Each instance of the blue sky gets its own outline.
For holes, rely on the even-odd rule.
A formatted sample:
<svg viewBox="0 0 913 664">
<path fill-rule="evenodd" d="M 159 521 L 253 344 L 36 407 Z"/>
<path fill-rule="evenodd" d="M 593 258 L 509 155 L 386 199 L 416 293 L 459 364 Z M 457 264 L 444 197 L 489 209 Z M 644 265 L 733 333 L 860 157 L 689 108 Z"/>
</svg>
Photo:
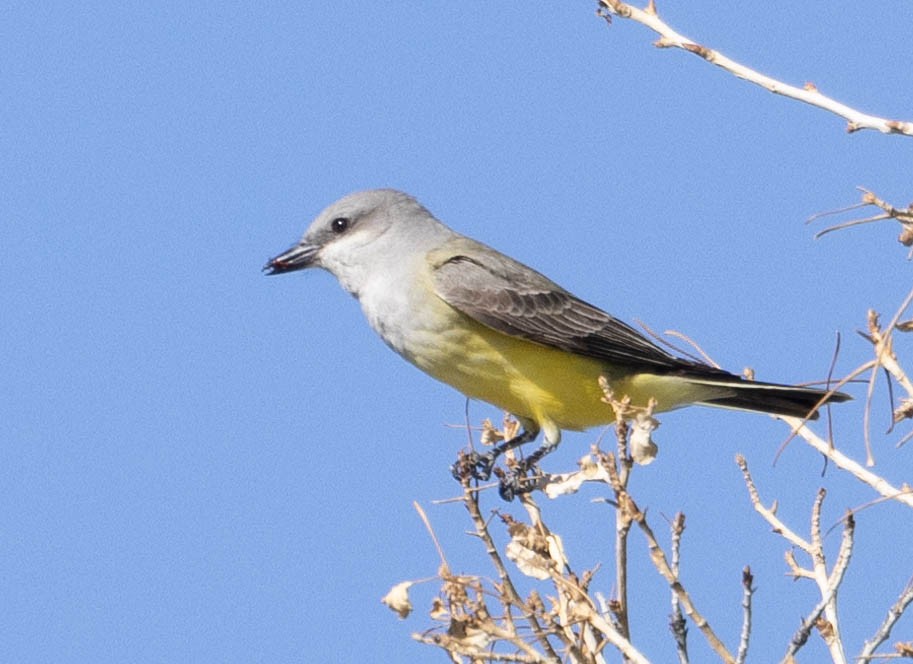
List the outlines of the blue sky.
<svg viewBox="0 0 913 664">
<path fill-rule="evenodd" d="M 2 398 L 0 402 L 0 662 L 166 662 L 433 661 L 444 657 L 412 642 L 408 634 L 427 628 L 432 586 L 417 589 L 417 613 L 402 623 L 378 602 L 394 582 L 434 574 L 437 555 L 410 503 L 422 501 L 456 570 L 491 574 L 460 506 L 430 504 L 457 492 L 447 467 L 464 441 L 464 398 L 396 358 L 367 328 L 355 303 L 323 272 L 267 278 L 259 272 L 266 259 L 288 247 L 323 206 L 352 190 L 387 185 L 412 192 L 447 224 L 519 258 L 621 318 L 686 332 L 730 371 L 754 366 L 759 378 L 796 383 L 825 376 L 837 332 L 844 338 L 837 374 L 868 360 L 869 350 L 856 334 L 871 307 L 890 317 L 910 287 L 909 265 L 889 223 L 813 239 L 808 215 L 855 202 L 859 184 L 902 206 L 910 200 L 910 139 L 865 132 L 847 136 L 841 119 L 754 88 L 681 51 L 659 51 L 647 29 L 618 19 L 608 28 L 589 3 L 272 3 L 117 3 L 11 3 L 0 10 L 0 147 Z M 751 564 L 758 588 L 752 662 L 779 652 L 817 596 L 810 584 L 786 579 L 782 542 L 751 512 L 733 455 L 746 453 L 764 497 L 779 499 L 782 516 L 804 531 L 816 488 L 827 486 L 826 521 L 875 496 L 795 442 L 773 466 L 786 427 L 765 417 L 691 408 L 662 418 L 660 459 L 635 475 L 633 491 L 661 531 L 662 515 L 688 513 L 683 566 L 698 605 L 734 649 L 738 638 L 739 571 Z M 908 48 L 909 6 L 813 2 L 784 5 L 697 2 L 659 5 L 662 16 L 684 34 L 792 84 L 808 81 L 847 104 L 887 117 L 913 118 L 912 54 Z M 847 647 L 855 655 L 913 570 L 909 511 L 886 504 L 860 514 L 857 549 L 842 596 Z M 576 569 L 606 564 L 596 581 L 611 594 L 612 515 L 590 489 L 547 506 Z M 634 638 L 656 662 L 671 659 L 665 590 L 634 536 Z M 894 450 L 883 399 L 873 421 L 879 469 L 897 484 L 909 480 L 909 449 Z M 861 387 L 856 402 L 834 410 L 839 444 L 861 458 Z M 600 432 L 568 435 L 545 469 L 568 470 Z M 496 409 L 473 403 L 469 419 L 500 418 Z M 518 510 L 489 495 L 485 507 Z M 706 651 L 692 628 L 695 657 Z"/>
</svg>

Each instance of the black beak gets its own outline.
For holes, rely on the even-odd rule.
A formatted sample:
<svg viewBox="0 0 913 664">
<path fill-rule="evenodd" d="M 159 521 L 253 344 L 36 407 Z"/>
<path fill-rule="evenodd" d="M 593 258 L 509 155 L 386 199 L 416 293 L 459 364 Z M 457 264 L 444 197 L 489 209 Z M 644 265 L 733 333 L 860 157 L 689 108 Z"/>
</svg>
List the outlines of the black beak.
<svg viewBox="0 0 913 664">
<path fill-rule="evenodd" d="M 263 269 L 268 275 L 272 275 L 295 271 L 307 268 L 312 266 L 320 247 L 307 244 L 298 244 L 281 254 L 269 260 Z"/>
</svg>

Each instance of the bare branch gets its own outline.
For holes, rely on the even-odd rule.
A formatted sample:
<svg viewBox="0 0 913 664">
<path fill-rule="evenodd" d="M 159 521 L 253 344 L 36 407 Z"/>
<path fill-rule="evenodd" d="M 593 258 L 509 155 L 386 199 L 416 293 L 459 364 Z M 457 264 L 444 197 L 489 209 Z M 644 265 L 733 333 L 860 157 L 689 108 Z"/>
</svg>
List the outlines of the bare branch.
<svg viewBox="0 0 913 664">
<path fill-rule="evenodd" d="M 772 526 L 774 532 L 780 535 L 794 546 L 810 554 L 812 545 L 797 534 L 776 516 L 777 506 L 774 502 L 769 509 L 762 503 L 745 459 L 742 455 L 737 455 L 736 462 L 741 470 L 747 487 L 752 505 L 757 512 Z"/>
<path fill-rule="evenodd" d="M 768 509 L 762 504 L 745 459 L 740 454 L 736 460 L 742 472 L 754 509 L 773 526 L 774 532 L 780 535 L 792 545 L 808 554 L 812 561 L 812 570 L 801 567 L 797 561 L 793 550 L 788 550 L 784 556 L 794 578 L 812 578 L 818 586 L 822 598 L 811 614 L 807 617 L 791 640 L 788 652 L 783 661 L 791 662 L 794 655 L 806 642 L 812 628 L 817 626 L 830 651 L 832 661 L 836 663 L 846 662 L 840 633 L 835 600 L 837 589 L 841 584 L 850 559 L 853 542 L 854 520 L 851 512 L 844 517 L 844 535 L 833 570 L 828 575 L 821 528 L 821 510 L 826 493 L 824 489 L 818 490 L 812 509 L 809 541 L 804 540 L 782 522 L 776 515 L 776 505 Z"/>
<path fill-rule="evenodd" d="M 417 501 L 413 501 L 413 508 L 417 511 L 427 530 L 437 551 L 441 561 L 441 563 L 445 568 L 450 569 L 446 559 L 446 557 L 441 544 L 435 532 L 425 511 Z"/>
<path fill-rule="evenodd" d="M 805 644 L 813 628 L 817 628 L 829 649 L 832 660 L 836 664 L 846 664 L 846 658 L 842 644 L 836 610 L 836 598 L 838 589 L 843 579 L 850 560 L 853 542 L 854 522 L 851 514 L 847 514 L 842 542 L 834 567 L 830 575 L 826 573 L 825 557 L 821 545 L 820 522 L 820 510 L 824 495 L 823 490 L 818 493 L 814 504 L 812 519 L 812 537 L 813 549 L 811 553 L 814 567 L 813 577 L 819 588 L 821 598 L 812 611 L 803 621 L 799 629 L 791 639 L 787 652 L 782 661 L 789 664 L 795 661 L 795 655 Z"/>
<path fill-rule="evenodd" d="M 673 592 L 671 596 L 672 613 L 670 619 L 670 626 L 676 645 L 676 650 L 680 664 L 687 664 L 689 660 L 687 648 L 687 623 L 682 613 L 681 604 L 677 594 Z M 685 515 L 679 511 L 672 522 L 671 555 L 671 568 L 675 576 L 679 577 L 680 561 L 680 549 L 681 539 L 685 526 Z"/>
<path fill-rule="evenodd" d="M 824 559 L 823 546 L 820 540 L 820 501 L 816 501 L 817 521 L 813 527 L 814 537 L 816 541 L 815 564 L 816 581 L 822 596 L 830 596 L 832 600 L 825 604 L 823 613 L 826 620 L 826 625 L 821 623 L 820 617 L 817 626 L 829 649 L 834 664 L 847 662 L 840 632 L 836 602 L 836 594 L 848 567 L 852 551 L 855 522 L 851 512 L 847 514 L 844 521 L 845 525 L 840 548 L 832 571 L 828 576 Z M 823 500 L 824 492 L 819 492 L 820 500 Z"/>
<path fill-rule="evenodd" d="M 876 648 L 890 637 L 891 631 L 896 623 L 900 618 L 913 600 L 913 577 L 907 583 L 897 600 L 890 608 L 886 617 L 876 632 L 870 639 L 865 642 L 863 649 L 857 659 L 863 661 L 867 661 L 875 657 L 874 652 Z"/>
<path fill-rule="evenodd" d="M 630 639 L 630 634 L 627 573 L 628 536 L 631 525 L 631 514 L 619 504 L 619 508 L 615 510 L 616 514 L 615 543 L 616 565 L 616 601 L 614 614 L 619 626 L 621 634 Z M 618 453 L 616 458 L 618 478 L 617 483 L 622 490 L 626 490 L 632 466 L 627 447 L 628 426 L 619 412 L 616 424 L 616 436 Z"/>
<path fill-rule="evenodd" d="M 461 644 L 459 640 L 447 634 L 434 633 L 432 634 L 413 634 L 412 638 L 421 643 L 438 646 L 448 652 L 451 656 L 451 660 L 457 664 L 461 664 L 461 657 L 466 657 L 475 662 L 483 659 L 489 662 L 510 662 L 528 664 L 544 664 L 549 661 L 537 654 L 499 653 L 488 651 L 484 651 Z"/>
<path fill-rule="evenodd" d="M 633 647 L 630 642 L 617 631 L 612 624 L 590 605 L 586 603 L 585 608 L 586 612 L 585 619 L 604 634 L 607 640 L 621 652 L 627 660 L 636 664 L 649 664 L 649 660 Z"/>
<path fill-rule="evenodd" d="M 854 132 L 863 129 L 871 129 L 887 134 L 897 134 L 913 136 L 913 122 L 886 119 L 863 113 L 822 94 L 812 83 L 807 83 L 801 88 L 789 85 L 758 72 L 727 57 L 719 52 L 701 45 L 677 32 L 660 19 L 652 2 L 646 9 L 640 9 L 619 0 L 600 0 L 597 14 L 607 19 L 616 16 L 620 18 L 630 19 L 647 27 L 661 36 L 654 44 L 660 48 L 678 48 L 694 54 L 742 79 L 746 80 L 777 94 L 826 110 L 848 120 L 847 131 Z"/>
<path fill-rule="evenodd" d="M 793 664 L 795 661 L 795 654 L 804 646 L 807 641 L 812 629 L 816 626 L 821 615 L 825 608 L 832 600 L 836 592 L 836 588 L 832 588 L 830 592 L 826 593 L 816 605 L 811 612 L 802 622 L 799 629 L 790 640 L 790 644 L 785 655 L 781 661 L 784 664 Z"/>
<path fill-rule="evenodd" d="M 646 537 L 651 559 L 654 565 L 668 583 L 671 589 L 678 597 L 685 611 L 702 633 L 710 646 L 715 651 L 722 661 L 728 664 L 735 664 L 735 659 L 716 634 L 705 617 L 698 611 L 689 594 L 669 565 L 665 555 L 646 519 L 646 515 L 639 509 L 633 499 L 627 494 L 618 501 L 624 503 L 631 512 L 634 521 Z"/>
<path fill-rule="evenodd" d="M 743 622 L 740 637 L 739 647 L 736 659 L 737 664 L 742 664 L 746 661 L 750 640 L 752 612 L 752 599 L 754 590 L 753 585 L 753 576 L 751 572 L 750 567 L 746 566 L 743 571 L 742 579 L 743 591 L 743 598 L 742 602 L 743 614 Z"/>
<path fill-rule="evenodd" d="M 870 471 L 854 460 L 838 450 L 806 426 L 805 422 L 799 418 L 784 416 L 778 416 L 785 422 L 792 427 L 794 433 L 803 439 L 812 447 L 830 460 L 838 467 L 848 472 L 886 498 L 895 500 L 913 508 L 913 489 L 905 485 L 901 488 L 897 488 L 880 476 Z"/>
<path fill-rule="evenodd" d="M 913 397 L 913 383 L 900 366 L 893 351 L 893 335 L 900 318 L 913 301 L 913 290 L 911 290 L 889 324 L 884 328 L 880 328 L 878 315 L 873 309 L 869 313 L 869 333 L 875 346 L 877 360 L 895 379 L 906 391 L 909 396 Z"/>
<path fill-rule="evenodd" d="M 887 220 L 894 219 L 900 224 L 901 228 L 897 241 L 906 247 L 913 247 L 913 203 L 905 208 L 898 208 L 881 199 L 872 192 L 861 187 L 856 188 L 862 192 L 862 199 L 860 203 L 839 209 L 820 213 L 811 216 L 806 223 L 810 223 L 817 219 L 869 206 L 879 208 L 881 212 L 871 216 L 854 219 L 836 224 L 820 231 L 815 234 L 816 239 L 833 232 L 856 226 Z M 913 251 L 912 249 L 907 258 L 913 258 Z"/>
<path fill-rule="evenodd" d="M 468 477 L 460 481 L 464 490 L 464 503 L 475 526 L 476 534 L 485 544 L 487 553 L 499 575 L 501 592 L 503 596 L 502 601 L 505 608 L 505 620 L 512 624 L 510 606 L 516 606 L 522 608 L 534 635 L 548 657 L 557 662 L 559 658 L 535 614 L 525 606 L 511 579 L 497 548 L 489 532 L 487 523 L 480 511 L 477 493 L 471 490 Z"/>
</svg>

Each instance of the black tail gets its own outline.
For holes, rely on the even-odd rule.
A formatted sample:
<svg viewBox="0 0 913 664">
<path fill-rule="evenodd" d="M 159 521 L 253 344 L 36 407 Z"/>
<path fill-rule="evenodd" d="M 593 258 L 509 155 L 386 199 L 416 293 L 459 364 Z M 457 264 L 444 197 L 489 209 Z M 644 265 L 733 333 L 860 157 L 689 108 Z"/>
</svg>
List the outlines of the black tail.
<svg viewBox="0 0 913 664">
<path fill-rule="evenodd" d="M 818 412 L 811 412 L 821 403 L 838 403 L 851 399 L 850 395 L 840 392 L 829 393 L 820 389 L 750 381 L 733 376 L 734 380 L 716 379 L 697 379 L 692 382 L 729 388 L 730 393 L 700 402 L 703 405 L 799 417 L 813 419 L 818 419 Z"/>
</svg>

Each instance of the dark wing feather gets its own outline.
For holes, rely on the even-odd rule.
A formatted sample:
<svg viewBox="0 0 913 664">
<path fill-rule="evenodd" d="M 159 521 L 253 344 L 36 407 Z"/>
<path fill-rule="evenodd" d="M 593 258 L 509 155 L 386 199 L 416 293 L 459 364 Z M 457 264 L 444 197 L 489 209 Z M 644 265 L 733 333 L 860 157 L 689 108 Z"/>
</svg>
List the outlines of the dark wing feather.
<svg viewBox="0 0 913 664">
<path fill-rule="evenodd" d="M 851 397 L 842 393 L 829 394 L 817 389 L 748 381 L 720 369 L 670 355 L 626 324 L 576 297 L 534 270 L 468 238 L 459 238 L 431 255 L 434 285 L 439 296 L 458 311 L 499 332 L 603 361 L 627 371 L 680 376 L 687 380 L 731 389 L 701 403 L 711 405 L 804 417 L 823 399 L 829 402 L 845 401 Z"/>
<path fill-rule="evenodd" d="M 594 306 L 576 297 L 536 271 L 485 246 L 473 244 L 471 255 L 449 253 L 441 255 L 434 268 L 434 285 L 439 296 L 451 306 L 479 322 L 499 332 L 633 369 L 664 374 L 678 372 L 712 375 L 728 374 L 705 365 L 677 358 L 664 351 L 629 326 Z"/>
</svg>

